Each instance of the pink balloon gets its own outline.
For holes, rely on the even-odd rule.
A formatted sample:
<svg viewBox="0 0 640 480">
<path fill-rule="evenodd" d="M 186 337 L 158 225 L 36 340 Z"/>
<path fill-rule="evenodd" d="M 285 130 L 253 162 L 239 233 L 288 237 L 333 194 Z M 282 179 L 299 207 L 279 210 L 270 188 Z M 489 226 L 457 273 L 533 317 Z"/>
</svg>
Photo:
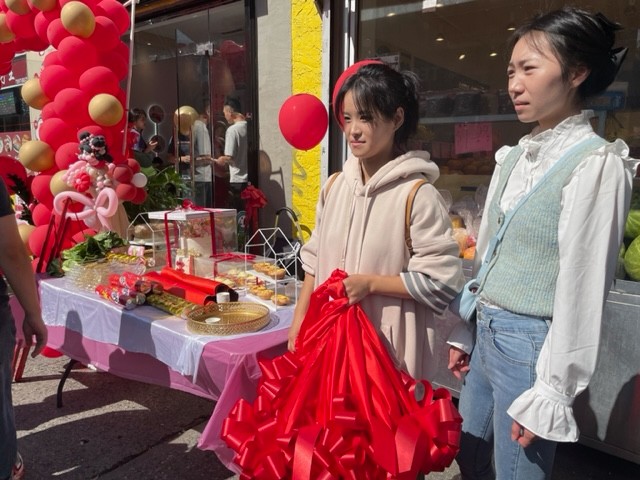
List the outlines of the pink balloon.
<svg viewBox="0 0 640 480">
<path fill-rule="evenodd" d="M 337 95 L 340 89 L 344 83 L 348 78 L 359 70 L 359 68 L 365 65 L 372 64 L 380 64 L 384 62 L 376 60 L 368 59 L 357 62 L 345 69 L 342 73 L 338 78 L 334 87 L 332 95 L 332 106 L 334 115 L 338 123 L 342 127 L 343 125 L 342 112 L 336 112 L 335 107 Z"/>
<path fill-rule="evenodd" d="M 124 34 L 130 27 L 130 15 L 124 6 L 116 0 L 103 0 L 97 4 L 96 14 L 107 17 L 113 20 L 118 29 L 120 35 Z"/>
<path fill-rule="evenodd" d="M 48 225 L 52 214 L 52 210 L 42 203 L 37 203 L 32 211 L 32 218 L 35 226 Z"/>
<path fill-rule="evenodd" d="M 63 39 L 68 37 L 70 34 L 65 28 L 62 22 L 59 18 L 54 18 L 56 19 L 51 20 L 47 29 L 47 37 L 50 43 L 54 48 L 58 48 L 60 43 Z"/>
<path fill-rule="evenodd" d="M 60 118 L 53 117 L 55 118 L 50 118 L 44 121 L 40 127 L 39 132 L 40 139 L 51 146 L 54 151 L 58 149 L 62 144 L 75 141 L 76 135 L 76 128 L 70 125 Z"/>
<path fill-rule="evenodd" d="M 53 204 L 54 211 L 61 216 L 64 206 L 64 202 L 68 199 L 81 203 L 85 206 L 85 209 L 79 213 L 67 212 L 66 216 L 75 220 L 82 220 L 89 226 L 93 228 L 98 223 L 107 230 L 112 230 L 109 219 L 116 214 L 119 203 L 117 193 L 111 188 L 104 188 L 98 194 L 94 200 L 78 192 L 70 191 L 61 192 L 56 195 Z"/>
<path fill-rule="evenodd" d="M 98 54 L 94 45 L 86 39 L 73 36 L 68 36 L 60 41 L 58 48 L 59 57 L 62 65 L 75 72 L 82 72 L 98 64 Z"/>
<path fill-rule="evenodd" d="M 88 110 L 88 106 L 90 97 L 81 90 L 77 88 L 65 88 L 58 93 L 54 100 L 54 106 L 60 118 L 70 125 L 77 127 L 87 124 L 91 121 Z"/>
<path fill-rule="evenodd" d="M 31 11 L 23 15 L 17 14 L 10 10 L 6 12 L 6 23 L 10 30 L 19 38 L 29 38 L 37 35 L 34 25 L 35 12 Z"/>
<path fill-rule="evenodd" d="M 53 204 L 53 195 L 50 189 L 50 182 L 52 178 L 52 175 L 40 174 L 34 177 L 31 187 L 32 192 L 35 198 L 41 203 L 45 205 L 49 208 L 51 208 Z M 36 251 L 32 249 L 32 253 L 36 254 Z"/>
<path fill-rule="evenodd" d="M 115 23 L 110 19 L 104 16 L 97 16 L 95 19 L 95 29 L 92 35 L 88 39 L 96 48 L 100 52 L 114 49 L 120 41 L 120 33 Z"/>
<path fill-rule="evenodd" d="M 100 63 L 112 71 L 116 76 L 120 80 L 124 79 L 128 74 L 128 58 L 126 61 L 117 51 L 113 50 L 101 53 L 100 58 Z"/>
<path fill-rule="evenodd" d="M 294 147 L 301 150 L 308 150 L 316 146 L 322 139 L 327 131 L 328 123 L 328 115 L 324 104 L 316 97 L 310 94 L 298 94 L 290 97 L 283 103 L 279 113 L 279 125 L 281 132 L 286 140 Z"/>
<path fill-rule="evenodd" d="M 79 88 L 87 94 L 91 98 L 96 95 L 102 93 L 106 93 L 114 95 L 121 90 L 118 79 L 114 73 L 106 67 L 102 66 L 96 66 L 89 69 L 80 76 L 79 81 Z"/>
<path fill-rule="evenodd" d="M 61 170 L 66 170 L 70 165 L 78 160 L 77 156 L 79 152 L 79 142 L 68 142 L 61 145 L 55 152 L 55 162 L 57 167 Z"/>
<path fill-rule="evenodd" d="M 64 66 L 60 65 L 50 65 L 43 69 L 40 75 L 40 84 L 46 96 L 51 99 L 55 99 L 55 97 L 63 88 L 73 88 L 77 87 L 77 78 L 73 72 Z"/>
<path fill-rule="evenodd" d="M 48 229 L 48 225 L 42 225 L 38 226 L 33 230 L 29 236 L 28 240 L 29 248 L 35 257 L 41 257 L 44 244 L 45 244 L 46 236 Z M 47 244 L 51 247 L 51 241 Z"/>
</svg>

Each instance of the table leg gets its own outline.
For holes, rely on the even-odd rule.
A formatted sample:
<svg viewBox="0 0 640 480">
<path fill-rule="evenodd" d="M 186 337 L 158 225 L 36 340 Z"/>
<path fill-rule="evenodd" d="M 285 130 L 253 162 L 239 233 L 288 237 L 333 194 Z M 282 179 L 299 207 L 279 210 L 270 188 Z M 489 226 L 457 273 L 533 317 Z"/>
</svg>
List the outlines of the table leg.
<svg viewBox="0 0 640 480">
<path fill-rule="evenodd" d="M 26 363 L 29 354 L 30 346 L 25 344 L 19 347 L 19 359 L 17 359 L 17 364 L 14 370 L 14 380 L 17 382 L 21 381 Z"/>
<path fill-rule="evenodd" d="M 72 369 L 77 362 L 77 361 L 71 358 L 69 362 L 66 366 L 61 378 L 58 386 L 56 400 L 57 398 L 57 408 L 61 408 L 63 406 L 62 401 L 62 394 L 64 385 Z"/>
</svg>

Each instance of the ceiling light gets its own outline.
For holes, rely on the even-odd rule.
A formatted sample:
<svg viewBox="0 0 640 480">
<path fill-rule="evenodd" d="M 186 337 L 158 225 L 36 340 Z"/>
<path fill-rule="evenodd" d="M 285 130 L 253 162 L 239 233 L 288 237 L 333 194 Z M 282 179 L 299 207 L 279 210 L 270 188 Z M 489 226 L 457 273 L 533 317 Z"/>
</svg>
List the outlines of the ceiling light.
<svg viewBox="0 0 640 480">
<path fill-rule="evenodd" d="M 515 31 L 516 27 L 514 25 L 510 25 L 507 27 L 507 31 Z"/>
<path fill-rule="evenodd" d="M 491 52 L 490 52 L 489 56 L 492 57 L 496 57 L 498 55 L 497 52 L 493 51 Z"/>
<path fill-rule="evenodd" d="M 466 58 L 466 54 L 463 53 L 459 55 L 458 59 L 461 60 L 465 59 Z"/>
<path fill-rule="evenodd" d="M 391 12 L 386 15 L 387 17 L 391 17 L 395 16 L 395 12 Z"/>
<path fill-rule="evenodd" d="M 435 40 L 438 42 L 441 42 L 445 40 L 444 36 L 440 33 L 436 36 Z"/>
</svg>

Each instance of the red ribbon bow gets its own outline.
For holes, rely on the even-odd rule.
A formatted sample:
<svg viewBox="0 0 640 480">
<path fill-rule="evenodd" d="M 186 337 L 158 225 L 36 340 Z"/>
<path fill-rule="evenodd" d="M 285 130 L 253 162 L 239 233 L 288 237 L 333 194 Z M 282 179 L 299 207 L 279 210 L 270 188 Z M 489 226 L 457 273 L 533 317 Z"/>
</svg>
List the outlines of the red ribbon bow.
<svg viewBox="0 0 640 480">
<path fill-rule="evenodd" d="M 414 479 L 419 472 L 441 471 L 451 464 L 458 450 L 462 420 L 452 403 L 449 392 L 443 389 L 433 390 L 428 381 L 417 382 L 406 373 L 398 371 L 381 340 L 359 305 L 349 305 L 342 282 L 347 275 L 337 269 L 329 279 L 314 292 L 298 339 L 296 351 L 271 360 L 260 360 L 261 377 L 255 402 L 239 401 L 223 424 L 222 438 L 237 454 L 234 461 L 242 468 L 241 479 L 257 479 L 274 480 L 284 478 L 307 479 Z M 415 391 L 420 383 L 425 392 L 417 401 Z"/>
<path fill-rule="evenodd" d="M 257 210 L 265 206 L 267 203 L 266 197 L 262 191 L 252 185 L 249 185 L 241 192 L 240 197 L 245 201 L 245 210 L 246 214 L 245 219 L 245 227 L 251 225 L 253 231 L 257 231 L 258 227 L 258 217 Z"/>
</svg>

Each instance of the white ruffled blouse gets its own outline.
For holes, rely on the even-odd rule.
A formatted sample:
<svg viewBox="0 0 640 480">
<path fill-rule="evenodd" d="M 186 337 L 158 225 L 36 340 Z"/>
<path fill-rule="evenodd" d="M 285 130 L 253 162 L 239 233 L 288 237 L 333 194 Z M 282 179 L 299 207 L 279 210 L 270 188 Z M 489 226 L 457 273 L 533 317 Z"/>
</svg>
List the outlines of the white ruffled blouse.
<svg viewBox="0 0 640 480">
<path fill-rule="evenodd" d="M 629 157 L 629 148 L 619 139 L 595 151 L 572 173 L 563 189 L 558 235 L 560 267 L 556 285 L 553 319 L 537 363 L 537 379 L 533 387 L 520 395 L 507 410 L 510 416 L 540 437 L 556 441 L 577 441 L 579 434 L 572 408 L 575 397 L 587 387 L 595 367 L 599 344 L 603 309 L 613 278 L 629 206 L 633 177 L 639 161 Z M 501 209 L 505 212 L 511 209 L 577 141 L 595 134 L 589 122 L 592 112 L 585 111 L 566 119 L 553 129 L 523 137 L 519 143 L 524 151 L 509 179 L 500 202 Z M 488 191 L 486 206 L 490 203 L 496 189 L 500 168 L 511 147 L 505 145 L 496 154 L 496 168 Z M 470 331 L 457 329 L 448 342 L 470 353 L 473 345 L 473 337 Z M 490 240 L 487 236 L 488 224 L 484 216 L 478 236 L 476 264 L 484 257 Z"/>
</svg>

